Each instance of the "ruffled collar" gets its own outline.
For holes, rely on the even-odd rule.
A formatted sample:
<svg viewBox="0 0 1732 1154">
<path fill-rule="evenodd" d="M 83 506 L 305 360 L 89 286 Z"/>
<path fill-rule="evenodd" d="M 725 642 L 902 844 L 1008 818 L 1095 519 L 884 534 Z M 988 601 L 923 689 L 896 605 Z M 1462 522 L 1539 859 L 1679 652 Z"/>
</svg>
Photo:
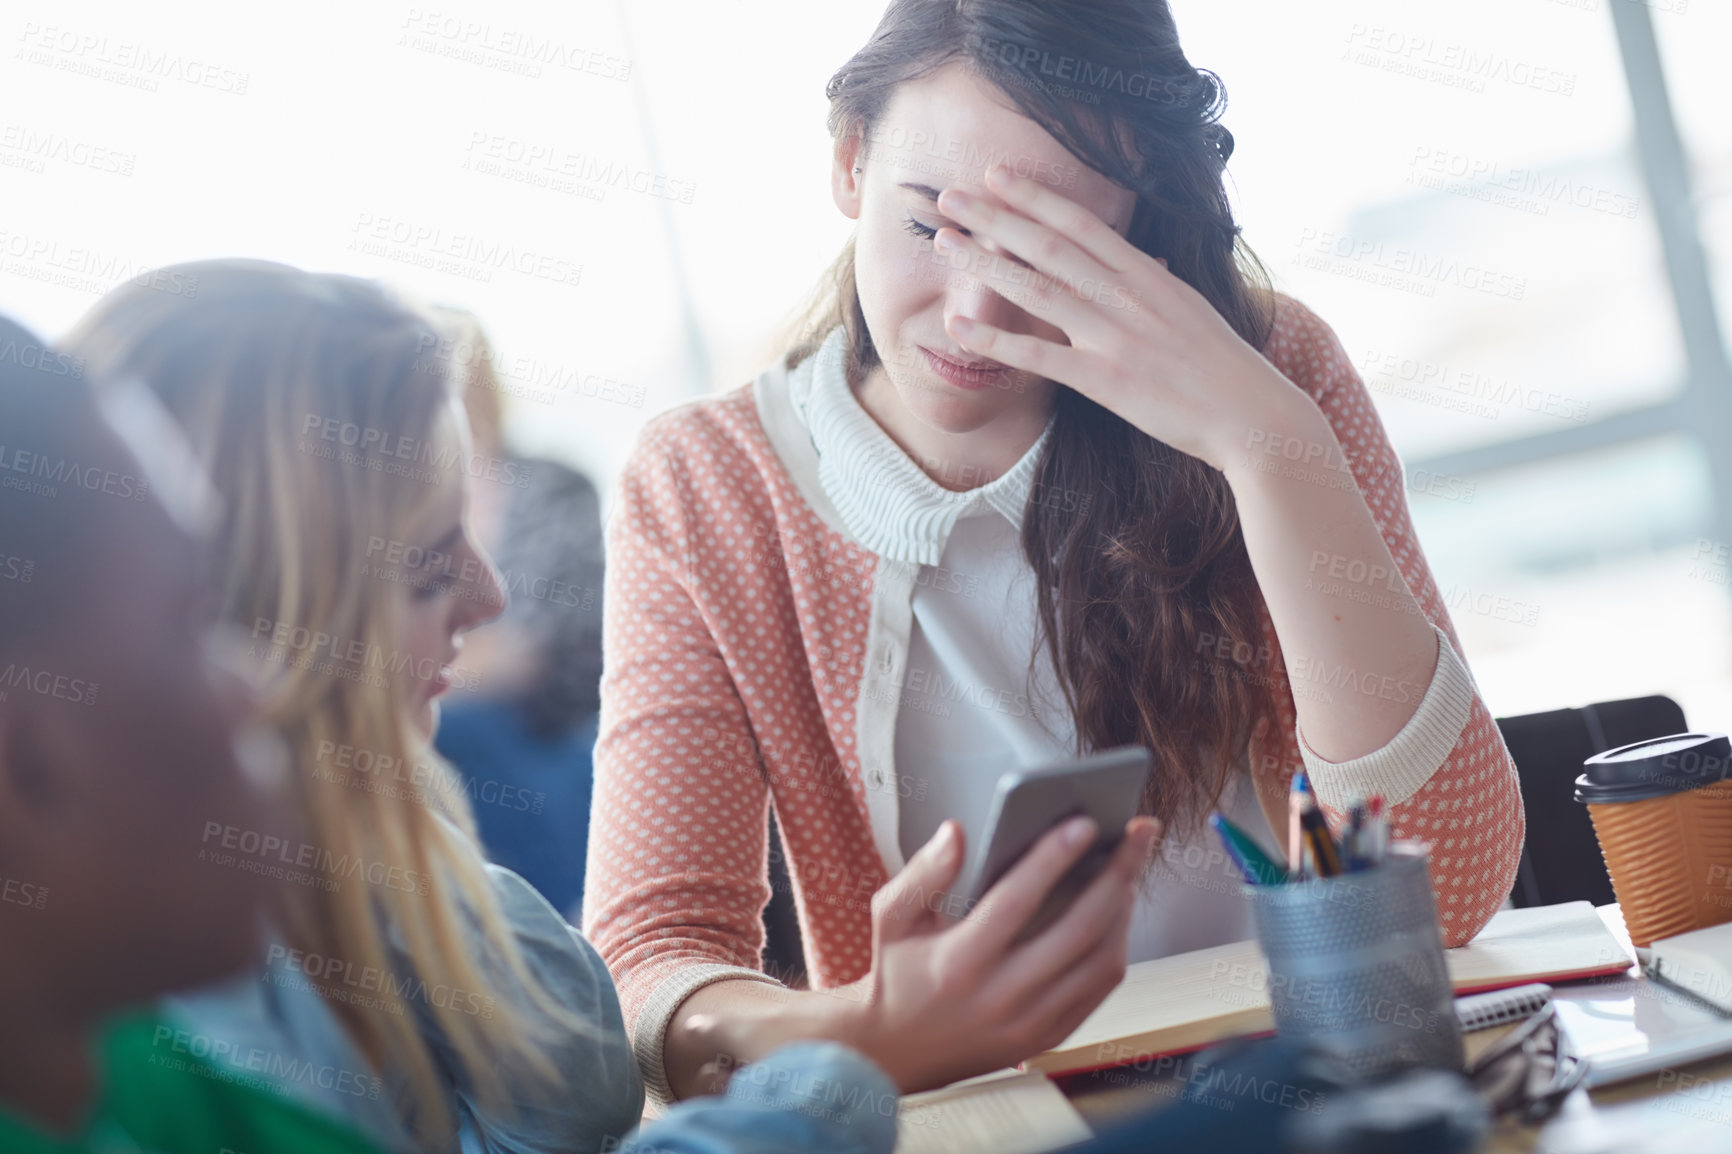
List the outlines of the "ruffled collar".
<svg viewBox="0 0 1732 1154">
<path fill-rule="evenodd" d="M 845 380 L 846 333 L 837 327 L 814 355 L 790 373 L 790 399 L 817 452 L 819 482 L 847 528 L 866 548 L 889 559 L 924 565 L 938 565 L 955 522 L 966 516 L 996 512 L 1020 530 L 1037 463 L 1054 426 L 1051 417 L 1034 445 L 1004 474 L 985 485 L 958 493 L 938 485 L 866 412 Z"/>
</svg>

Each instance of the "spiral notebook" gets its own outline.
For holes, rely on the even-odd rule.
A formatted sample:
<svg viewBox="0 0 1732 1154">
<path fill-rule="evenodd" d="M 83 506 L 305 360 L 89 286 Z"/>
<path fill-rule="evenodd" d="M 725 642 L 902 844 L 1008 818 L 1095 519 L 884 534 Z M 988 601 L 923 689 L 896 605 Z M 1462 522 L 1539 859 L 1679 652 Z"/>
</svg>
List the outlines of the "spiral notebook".
<svg viewBox="0 0 1732 1154">
<path fill-rule="evenodd" d="M 1124 980 L 1062 1045 L 1030 1059 L 1024 1066 L 1054 1076 L 1116 1066 L 1196 1050 L 1232 1038 L 1273 1032 L 1264 957 L 1253 940 L 1130 965 Z M 1471 943 L 1445 952 L 1457 995 L 1543 982 L 1556 982 L 1625 972 L 1633 961 L 1590 903 L 1584 902 L 1499 911 Z"/>
<path fill-rule="evenodd" d="M 1455 1011 L 1461 1031 L 1465 1034 L 1523 1020 L 1545 1008 L 1551 1001 L 1552 987 L 1544 983 L 1530 983 L 1510 988 L 1458 997 L 1455 1002 Z"/>
</svg>

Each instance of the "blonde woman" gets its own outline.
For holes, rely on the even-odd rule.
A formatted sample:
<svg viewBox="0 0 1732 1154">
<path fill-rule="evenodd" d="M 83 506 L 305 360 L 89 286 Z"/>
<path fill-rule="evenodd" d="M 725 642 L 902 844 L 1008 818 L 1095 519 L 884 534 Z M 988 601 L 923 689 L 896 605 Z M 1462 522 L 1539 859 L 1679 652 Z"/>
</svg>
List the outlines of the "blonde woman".
<svg viewBox="0 0 1732 1154">
<path fill-rule="evenodd" d="M 591 947 L 515 873 L 486 864 L 475 839 L 470 791 L 431 750 L 441 694 L 467 683 L 459 658 L 465 632 L 497 615 L 505 601 L 496 574 L 467 527 L 468 489 L 516 482 L 510 468 L 473 452 L 441 333 L 430 315 L 367 282 L 260 262 L 220 261 L 176 266 L 174 283 L 197 284 L 197 295 L 171 295 L 129 283 L 102 299 L 66 342 L 96 380 L 141 377 L 183 424 L 227 502 L 212 561 L 221 617 L 246 630 L 267 677 L 267 704 L 298 762 L 294 793 L 303 827 L 298 842 L 206 822 L 208 868 L 258 871 L 276 880 L 275 935 L 262 972 L 231 987 L 180 999 L 172 1009 L 189 1052 L 208 1055 L 232 1072 L 347 1117 L 396 1149 L 612 1150 L 641 1117 L 643 1091 L 608 973 Z M 677 1150 L 688 1133 L 744 1135 L 705 1149 L 890 1148 L 896 1094 L 875 1066 L 837 1045 L 786 1050 L 773 1061 L 853 1089 L 844 1102 L 805 1112 L 787 1097 L 800 1078 L 741 1079 L 730 1103 L 704 1105 L 654 1129 L 657 1147 Z"/>
</svg>

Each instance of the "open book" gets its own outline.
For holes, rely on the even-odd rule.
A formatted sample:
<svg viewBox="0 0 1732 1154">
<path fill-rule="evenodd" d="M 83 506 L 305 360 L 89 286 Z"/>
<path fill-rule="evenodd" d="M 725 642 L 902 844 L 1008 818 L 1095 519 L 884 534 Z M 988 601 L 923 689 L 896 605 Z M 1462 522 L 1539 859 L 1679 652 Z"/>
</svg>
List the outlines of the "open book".
<svg viewBox="0 0 1732 1154">
<path fill-rule="evenodd" d="M 1255 940 L 1132 964 L 1122 984 L 1059 1046 L 1027 1061 L 1024 1067 L 1056 1075 L 1121 1065 L 1198 1049 L 1232 1038 L 1273 1032 L 1265 960 Z M 1633 962 L 1590 903 L 1586 901 L 1498 912 L 1471 943 L 1445 952 L 1456 992 L 1469 993 L 1540 981 L 1555 982 L 1624 972 Z"/>
<path fill-rule="evenodd" d="M 926 1093 L 905 1096 L 900 1103 L 896 1154 L 1039 1154 L 1093 1138 L 1093 1133 L 1063 1093 L 1043 1075 L 1006 1070 Z"/>
</svg>

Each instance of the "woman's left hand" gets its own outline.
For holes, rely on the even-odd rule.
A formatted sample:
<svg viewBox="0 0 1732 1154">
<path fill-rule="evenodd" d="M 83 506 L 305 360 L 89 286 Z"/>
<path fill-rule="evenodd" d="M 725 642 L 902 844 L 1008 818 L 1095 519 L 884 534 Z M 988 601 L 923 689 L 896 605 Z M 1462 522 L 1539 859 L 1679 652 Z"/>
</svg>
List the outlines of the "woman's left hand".
<svg viewBox="0 0 1732 1154">
<path fill-rule="evenodd" d="M 987 183 L 1002 205 L 952 188 L 941 193 L 937 207 L 961 228 L 941 228 L 934 243 L 956 271 L 976 277 L 1013 304 L 1062 331 L 1069 344 L 1002 329 L 980 320 L 956 315 L 947 318 L 947 333 L 968 351 L 1073 388 L 1145 432 L 1224 471 L 1245 459 L 1252 429 L 1282 429 L 1310 400 L 1236 333 L 1203 295 L 1168 270 L 1164 260 L 1143 253 L 1092 212 L 1044 185 L 997 165 L 987 173 Z M 990 240 L 997 254 L 980 245 Z"/>
</svg>

